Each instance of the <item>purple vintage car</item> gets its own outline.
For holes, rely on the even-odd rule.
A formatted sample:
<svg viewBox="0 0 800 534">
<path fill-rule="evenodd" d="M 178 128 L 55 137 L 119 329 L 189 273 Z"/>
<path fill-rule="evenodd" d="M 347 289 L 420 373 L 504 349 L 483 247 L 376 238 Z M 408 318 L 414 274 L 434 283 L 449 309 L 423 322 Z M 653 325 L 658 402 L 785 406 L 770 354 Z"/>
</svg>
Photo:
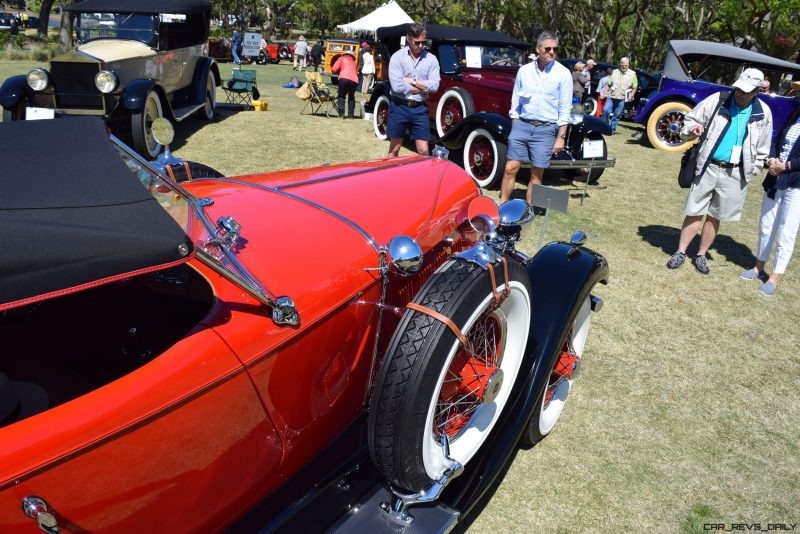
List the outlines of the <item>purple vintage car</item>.
<svg viewBox="0 0 800 534">
<path fill-rule="evenodd" d="M 695 40 L 671 40 L 666 57 L 663 74 L 659 88 L 640 100 L 634 121 L 646 125 L 646 138 L 655 148 L 675 152 L 683 152 L 691 145 L 681 140 L 679 135 L 685 114 L 706 97 L 721 90 L 734 90 L 728 85 L 745 68 L 754 67 L 763 71 L 774 92 L 758 95 L 769 107 L 773 114 L 773 135 L 777 135 L 795 108 L 800 104 L 799 99 L 783 96 L 789 88 L 791 79 L 798 80 L 800 76 L 800 64 L 789 62 L 727 44 Z"/>
</svg>

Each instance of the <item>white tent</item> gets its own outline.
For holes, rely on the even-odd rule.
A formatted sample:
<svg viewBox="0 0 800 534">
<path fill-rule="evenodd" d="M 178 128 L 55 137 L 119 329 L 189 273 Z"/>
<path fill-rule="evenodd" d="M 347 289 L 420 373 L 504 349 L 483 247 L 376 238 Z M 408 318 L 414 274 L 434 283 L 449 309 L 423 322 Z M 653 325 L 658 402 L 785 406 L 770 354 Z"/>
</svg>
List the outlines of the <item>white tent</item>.
<svg viewBox="0 0 800 534">
<path fill-rule="evenodd" d="M 374 35 L 378 27 L 385 27 L 414 22 L 404 11 L 395 0 L 391 0 L 382 5 L 369 14 L 362 18 L 347 24 L 339 25 L 337 27 L 347 33 L 353 33 L 370 32 Z"/>
</svg>

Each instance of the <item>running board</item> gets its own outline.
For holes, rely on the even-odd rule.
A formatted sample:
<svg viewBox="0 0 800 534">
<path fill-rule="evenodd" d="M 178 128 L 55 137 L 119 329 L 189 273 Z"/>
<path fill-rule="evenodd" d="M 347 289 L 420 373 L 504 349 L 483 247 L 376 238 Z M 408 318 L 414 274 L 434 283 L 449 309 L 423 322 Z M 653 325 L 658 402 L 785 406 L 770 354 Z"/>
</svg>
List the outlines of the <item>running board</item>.
<svg viewBox="0 0 800 534">
<path fill-rule="evenodd" d="M 453 509 L 441 503 L 432 503 L 416 505 L 408 509 L 408 513 L 411 517 L 412 521 L 404 521 L 390 515 L 384 508 L 387 502 L 391 502 L 394 496 L 387 488 L 382 485 L 365 496 L 366 500 L 351 509 L 338 524 L 328 532 L 338 534 L 353 533 L 391 532 L 395 534 L 428 534 L 432 533 L 443 534 L 449 531 L 458 520 L 460 513 Z"/>
<path fill-rule="evenodd" d="M 176 121 L 180 122 L 196 111 L 204 107 L 206 103 L 202 103 L 198 105 L 196 104 L 179 107 L 172 110 Z"/>
</svg>

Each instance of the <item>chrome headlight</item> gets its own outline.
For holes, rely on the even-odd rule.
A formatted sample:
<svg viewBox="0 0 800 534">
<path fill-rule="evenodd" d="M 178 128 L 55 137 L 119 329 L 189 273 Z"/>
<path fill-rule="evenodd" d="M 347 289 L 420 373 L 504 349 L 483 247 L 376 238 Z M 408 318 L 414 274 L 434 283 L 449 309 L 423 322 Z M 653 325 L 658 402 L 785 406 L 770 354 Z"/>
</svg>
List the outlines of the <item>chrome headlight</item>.
<svg viewBox="0 0 800 534">
<path fill-rule="evenodd" d="M 36 91 L 43 91 L 50 85 L 50 78 L 48 72 L 44 69 L 38 68 L 29 72 L 27 76 L 27 82 L 30 88 Z"/>
<path fill-rule="evenodd" d="M 95 85 L 100 92 L 106 94 L 113 92 L 117 88 L 118 82 L 117 76 L 111 71 L 102 70 L 95 77 Z"/>
</svg>

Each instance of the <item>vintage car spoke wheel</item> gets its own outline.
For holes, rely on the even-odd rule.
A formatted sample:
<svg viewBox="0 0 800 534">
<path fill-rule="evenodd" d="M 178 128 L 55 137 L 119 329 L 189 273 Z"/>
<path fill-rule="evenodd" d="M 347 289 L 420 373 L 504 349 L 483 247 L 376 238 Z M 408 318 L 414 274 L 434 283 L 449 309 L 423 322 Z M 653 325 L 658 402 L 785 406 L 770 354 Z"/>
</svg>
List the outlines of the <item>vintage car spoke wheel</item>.
<svg viewBox="0 0 800 534">
<path fill-rule="evenodd" d="M 547 384 L 521 439 L 525 445 L 535 445 L 551 432 L 562 413 L 574 380 L 575 374 L 580 364 L 589 330 L 591 315 L 591 307 L 590 298 L 586 297 L 581 304 L 565 341 L 550 371 Z"/>
<path fill-rule="evenodd" d="M 185 161 L 189 166 L 189 170 L 192 180 L 207 178 L 222 178 L 225 176 L 215 169 L 201 163 L 190 161 Z M 181 182 L 187 181 L 189 177 L 183 164 L 175 164 L 170 166 L 176 181 Z"/>
<path fill-rule="evenodd" d="M 152 159 L 157 157 L 162 147 L 155 139 L 152 133 L 152 124 L 155 119 L 162 117 L 162 108 L 160 99 L 156 92 L 150 91 L 147 95 L 144 107 L 140 110 L 133 113 L 131 117 L 132 134 L 134 147 L 142 156 Z"/>
<path fill-rule="evenodd" d="M 438 479 L 450 465 L 441 446 L 443 435 L 448 437 L 451 458 L 466 466 L 489 436 L 508 403 L 525 355 L 531 312 L 530 286 L 526 270 L 513 260 L 508 261 L 510 294 L 496 308 L 489 273 L 477 265 L 461 260 L 452 260 L 436 272 L 419 292 L 413 301 L 449 317 L 470 341 L 465 348 L 445 324 L 421 312 L 407 309 L 389 345 L 370 406 L 369 421 L 370 449 L 374 463 L 392 484 L 410 491 L 419 491 Z M 495 269 L 500 291 L 507 286 L 498 263 Z"/>
<path fill-rule="evenodd" d="M 387 96 L 382 95 L 376 99 L 373 111 L 373 127 L 376 137 L 381 140 L 387 139 L 387 129 L 389 113 L 389 101 Z"/>
<path fill-rule="evenodd" d="M 486 188 L 491 188 L 499 186 L 506 165 L 507 147 L 506 143 L 494 139 L 492 135 L 485 129 L 479 128 L 470 133 L 466 140 L 463 151 L 463 167 L 479 186 Z"/>
<path fill-rule="evenodd" d="M 205 103 L 203 108 L 198 111 L 198 114 L 200 118 L 211 122 L 215 117 L 216 101 L 216 92 L 215 77 L 210 71 L 207 78 L 207 85 L 205 95 Z"/>
<path fill-rule="evenodd" d="M 468 92 L 462 88 L 456 87 L 445 92 L 439 100 L 436 112 L 436 127 L 439 137 L 442 137 L 459 122 L 476 111 L 472 98 Z"/>
<path fill-rule="evenodd" d="M 256 61 L 258 65 L 265 65 L 269 63 L 270 62 L 270 58 L 268 54 L 263 50 L 259 50 L 259 55 Z"/>
<path fill-rule="evenodd" d="M 21 99 L 10 108 L 3 108 L 3 122 L 8 122 L 25 119 L 26 108 L 25 101 Z"/>
<path fill-rule="evenodd" d="M 647 123 L 647 134 L 648 140 L 653 147 L 666 151 L 680 153 L 688 150 L 692 143 L 682 141 L 680 137 L 680 130 L 683 125 L 685 116 L 691 109 L 688 105 L 681 102 L 669 102 L 656 107 L 652 112 Z"/>
</svg>

